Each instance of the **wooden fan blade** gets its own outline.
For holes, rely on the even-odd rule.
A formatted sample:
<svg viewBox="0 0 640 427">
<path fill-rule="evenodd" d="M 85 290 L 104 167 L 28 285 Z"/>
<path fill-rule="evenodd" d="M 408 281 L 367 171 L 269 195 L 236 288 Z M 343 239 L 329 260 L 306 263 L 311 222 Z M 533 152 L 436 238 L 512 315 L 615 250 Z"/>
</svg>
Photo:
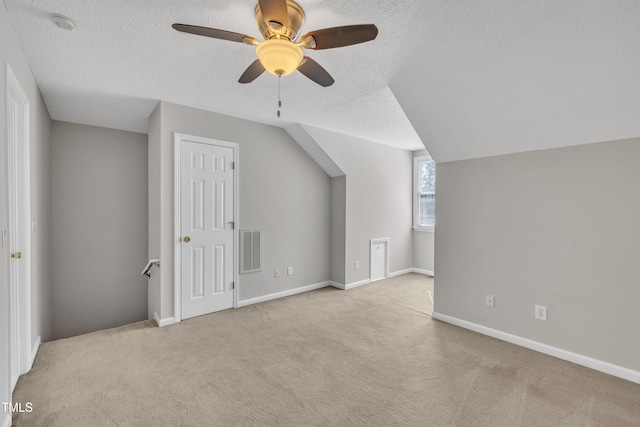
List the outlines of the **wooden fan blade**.
<svg viewBox="0 0 640 427">
<path fill-rule="evenodd" d="M 329 73 L 321 66 L 315 61 L 309 57 L 305 56 L 302 62 L 298 67 L 297 70 L 310 79 L 320 85 L 324 87 L 331 86 L 335 81 Z"/>
<path fill-rule="evenodd" d="M 262 74 L 265 70 L 263 66 L 257 58 L 245 71 L 237 82 L 245 84 L 253 81 Z"/>
<path fill-rule="evenodd" d="M 268 26 L 270 22 L 278 23 L 281 26 L 288 26 L 288 9 L 286 0 L 259 0 L 260 9 L 265 22 Z"/>
<path fill-rule="evenodd" d="M 213 28 L 190 25 L 175 23 L 171 26 L 176 30 L 182 32 L 198 35 L 219 39 L 237 42 L 242 42 L 253 45 L 252 40 L 257 40 L 253 37 L 242 34 Z"/>
<path fill-rule="evenodd" d="M 304 47 L 317 50 L 334 48 L 347 46 L 365 42 L 375 39 L 378 33 L 377 27 L 373 24 L 364 24 L 362 25 L 354 25 L 329 28 L 310 32 L 302 36 L 301 40 Z M 308 38 L 314 38 L 311 43 Z"/>
</svg>

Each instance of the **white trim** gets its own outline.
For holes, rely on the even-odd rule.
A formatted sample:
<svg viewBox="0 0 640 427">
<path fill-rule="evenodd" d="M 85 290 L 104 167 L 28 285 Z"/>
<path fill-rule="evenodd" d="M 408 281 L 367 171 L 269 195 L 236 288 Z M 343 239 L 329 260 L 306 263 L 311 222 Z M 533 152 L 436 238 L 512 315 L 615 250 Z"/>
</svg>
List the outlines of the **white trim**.
<svg viewBox="0 0 640 427">
<path fill-rule="evenodd" d="M 343 289 L 347 290 L 351 289 L 365 285 L 372 283 L 373 282 L 369 279 L 367 279 L 360 281 L 345 285 L 345 288 Z"/>
<path fill-rule="evenodd" d="M 434 271 L 427 270 L 415 268 L 411 268 L 412 272 L 415 273 L 424 275 L 432 277 L 434 277 Z"/>
<path fill-rule="evenodd" d="M 4 420 L 2 423 L 2 427 L 9 427 L 11 426 L 12 418 L 10 413 L 6 413 L 5 411 L 4 416 Z M 9 403 L 11 403 L 10 401 Z"/>
<path fill-rule="evenodd" d="M 170 318 L 172 323 L 177 323 L 181 321 L 181 259 L 180 244 L 181 240 L 180 231 L 181 222 L 180 207 L 180 174 L 181 146 L 180 141 L 185 140 L 205 144 L 225 147 L 233 149 L 233 160 L 234 164 L 233 168 L 234 184 L 234 211 L 233 220 L 234 224 L 233 237 L 234 245 L 233 252 L 234 256 L 233 265 L 233 280 L 234 284 L 233 307 L 238 309 L 239 305 L 238 253 L 239 209 L 239 181 L 238 177 L 239 165 L 239 144 L 205 137 L 196 136 L 175 132 L 174 135 L 174 317 L 162 319 L 162 322 L 167 322 Z"/>
<path fill-rule="evenodd" d="M 32 350 L 30 360 L 30 362 L 28 366 L 29 370 L 30 371 L 33 366 L 39 347 L 41 343 L 41 338 L 42 337 L 38 336 L 35 341 Z"/>
<path fill-rule="evenodd" d="M 386 276 L 389 278 L 391 278 L 406 274 L 412 273 L 416 270 L 413 268 L 410 268 L 406 269 L 390 273 Z"/>
<path fill-rule="evenodd" d="M 432 316 L 435 319 L 504 341 L 542 353 L 567 361 L 636 383 L 640 383 L 640 372 L 636 371 L 583 355 L 518 336 L 494 329 L 446 315 L 434 312 Z"/>
<path fill-rule="evenodd" d="M 166 318 L 162 319 L 161 320 L 159 316 L 155 311 L 153 317 L 153 318 L 156 322 L 158 325 L 158 327 L 162 327 L 176 323 L 175 318 L 173 317 Z"/>
<path fill-rule="evenodd" d="M 406 269 L 391 273 L 386 278 L 391 278 L 406 274 L 413 273 L 421 274 L 429 276 L 434 277 L 434 273 L 431 271 L 413 268 Z M 351 289 L 365 285 L 378 281 L 372 281 L 369 279 L 360 281 L 345 285 L 335 282 L 329 282 L 330 286 L 343 290 L 347 290 Z M 378 279 L 383 280 L 385 279 Z"/>
<path fill-rule="evenodd" d="M 13 183 L 24 198 L 24 214 L 25 235 L 23 260 L 24 264 L 24 289 L 20 289 L 18 293 L 18 308 L 14 307 L 19 315 L 18 338 L 19 353 L 18 368 L 20 374 L 25 374 L 30 370 L 31 344 L 31 249 L 32 227 L 31 212 L 30 157 L 31 148 L 30 131 L 30 102 L 19 81 L 8 63 L 6 63 L 6 96 L 8 100 L 13 91 L 22 107 L 24 121 L 22 131 L 24 135 L 24 144 L 16 147 L 16 154 L 17 161 L 22 156 L 22 164 L 18 164 L 18 171 L 23 172 L 23 188 L 17 188 L 17 184 Z M 12 185 L 12 179 L 10 175 L 6 185 Z"/>
<path fill-rule="evenodd" d="M 238 305 L 242 307 L 281 298 L 298 294 L 331 286 L 333 282 L 322 282 L 320 283 L 314 284 L 300 287 L 276 293 L 266 295 L 245 300 L 240 301 Z"/>
<path fill-rule="evenodd" d="M 345 290 L 346 289 L 344 284 L 333 281 L 329 281 L 329 286 L 331 286 L 338 289 L 343 290 Z"/>
<path fill-rule="evenodd" d="M 379 280 L 372 281 L 370 279 L 366 279 L 361 281 L 345 285 L 336 282 L 330 281 L 329 285 L 339 289 L 346 290 L 352 289 L 361 286 L 366 285 L 378 281 Z M 386 278 L 391 278 L 411 273 L 415 273 L 429 276 L 434 277 L 433 271 L 426 270 L 413 268 L 406 269 L 391 273 Z M 383 280 L 385 279 L 378 279 Z"/>
<path fill-rule="evenodd" d="M 179 134 L 175 132 L 174 137 L 174 316 L 175 322 L 181 322 L 181 259 L 180 244 L 181 238 L 180 233 L 181 219 L 180 198 L 181 192 L 180 193 L 181 149 Z M 153 316 L 159 327 L 161 322 L 160 318 L 155 311 Z"/>
<path fill-rule="evenodd" d="M 428 227 L 414 226 L 412 227 L 413 231 L 424 232 L 428 232 L 432 233 L 435 231 L 435 227 Z"/>
<path fill-rule="evenodd" d="M 234 284 L 234 297 L 233 299 L 234 303 L 233 308 L 239 308 L 239 290 L 240 286 L 239 281 L 239 258 L 238 254 L 239 242 L 239 231 L 240 227 L 239 214 L 239 198 L 240 193 L 239 180 L 239 170 L 240 166 L 239 149 L 239 145 L 236 143 L 228 143 L 233 149 L 234 191 L 234 215 L 233 219 L 234 223 L 234 258 L 233 265 L 234 270 L 233 274 Z M 262 251 L 262 257 L 264 256 L 264 252 Z"/>
</svg>

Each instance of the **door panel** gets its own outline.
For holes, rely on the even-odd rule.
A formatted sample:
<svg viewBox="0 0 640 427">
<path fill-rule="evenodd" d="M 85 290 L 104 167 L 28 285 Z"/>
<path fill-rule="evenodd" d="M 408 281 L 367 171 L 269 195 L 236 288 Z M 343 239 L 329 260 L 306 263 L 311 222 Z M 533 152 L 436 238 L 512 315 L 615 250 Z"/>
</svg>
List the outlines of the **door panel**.
<svg viewBox="0 0 640 427">
<path fill-rule="evenodd" d="M 372 241 L 371 248 L 371 281 L 374 281 L 386 278 L 386 268 L 387 246 L 386 242 L 382 242 L 374 243 Z"/>
<path fill-rule="evenodd" d="M 30 201 L 30 182 L 29 101 L 21 86 L 8 64 L 7 66 L 6 118 L 7 164 L 7 216 L 8 248 L 10 255 L 8 266 L 9 304 L 9 362 L 11 386 L 12 391 L 19 376 L 31 370 L 33 344 L 31 333 L 31 313 L 30 260 L 31 224 Z"/>
<path fill-rule="evenodd" d="M 181 194 L 180 208 L 182 221 L 181 226 L 181 303 L 182 319 L 201 315 L 233 307 L 233 264 L 234 244 L 232 223 L 234 219 L 234 176 L 232 166 L 234 152 L 233 148 L 181 140 L 181 174 L 180 178 Z"/>
</svg>

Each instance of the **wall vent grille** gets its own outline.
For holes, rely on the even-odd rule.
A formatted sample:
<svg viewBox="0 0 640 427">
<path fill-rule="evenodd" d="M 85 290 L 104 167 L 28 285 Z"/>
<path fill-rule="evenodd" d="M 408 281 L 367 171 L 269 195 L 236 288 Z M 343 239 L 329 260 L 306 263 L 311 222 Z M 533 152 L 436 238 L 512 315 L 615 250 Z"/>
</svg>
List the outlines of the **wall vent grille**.
<svg viewBox="0 0 640 427">
<path fill-rule="evenodd" d="M 262 271 L 263 263 L 262 264 L 263 252 L 263 230 L 240 230 L 240 274 L 256 272 Z"/>
</svg>

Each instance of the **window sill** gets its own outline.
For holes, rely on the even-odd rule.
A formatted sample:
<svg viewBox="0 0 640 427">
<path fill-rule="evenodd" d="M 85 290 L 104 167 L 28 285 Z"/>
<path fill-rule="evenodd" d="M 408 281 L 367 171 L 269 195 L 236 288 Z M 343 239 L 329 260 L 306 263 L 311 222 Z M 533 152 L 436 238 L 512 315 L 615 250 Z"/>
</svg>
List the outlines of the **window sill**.
<svg viewBox="0 0 640 427">
<path fill-rule="evenodd" d="M 418 227 L 414 226 L 413 228 L 412 226 L 413 231 L 424 232 L 434 232 L 436 228 L 432 227 Z"/>
</svg>

